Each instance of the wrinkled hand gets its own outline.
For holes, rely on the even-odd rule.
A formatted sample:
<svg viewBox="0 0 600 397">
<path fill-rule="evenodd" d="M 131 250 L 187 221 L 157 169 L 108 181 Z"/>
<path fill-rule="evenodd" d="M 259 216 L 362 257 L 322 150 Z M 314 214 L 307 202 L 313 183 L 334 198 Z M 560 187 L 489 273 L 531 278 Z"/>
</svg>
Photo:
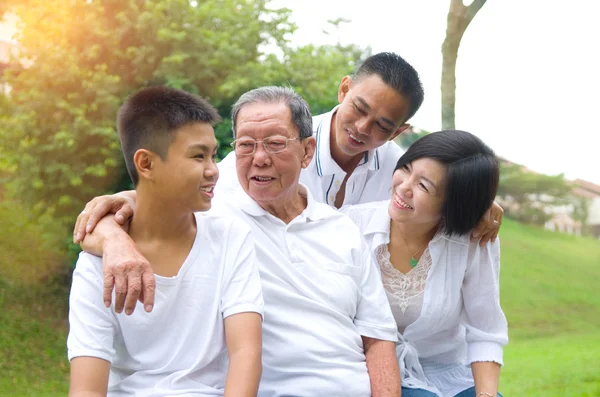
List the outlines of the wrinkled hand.
<svg viewBox="0 0 600 397">
<path fill-rule="evenodd" d="M 483 246 L 491 240 L 492 244 L 496 240 L 502 221 L 504 211 L 495 201 L 490 208 L 486 211 L 473 232 L 471 237 L 471 241 L 476 241 L 480 239 L 479 246 Z"/>
<path fill-rule="evenodd" d="M 137 299 L 143 303 L 146 312 L 150 312 L 153 308 L 155 291 L 155 277 L 150 264 L 142 254 L 137 249 L 134 242 L 130 239 L 117 238 L 106 242 L 103 251 L 103 271 L 104 277 L 103 298 L 106 308 L 110 307 L 111 303 L 113 286 L 115 290 L 115 311 L 120 314 L 124 308 L 127 315 L 132 314 L 135 309 Z"/>
<path fill-rule="evenodd" d="M 85 237 L 85 235 L 91 233 L 99 221 L 108 213 L 115 213 L 115 220 L 119 225 L 123 225 L 133 214 L 135 206 L 135 202 L 129 198 L 114 194 L 116 195 L 107 195 L 96 197 L 86 204 L 85 208 L 78 216 L 74 229 L 73 240 L 75 244 L 79 244 Z"/>
</svg>

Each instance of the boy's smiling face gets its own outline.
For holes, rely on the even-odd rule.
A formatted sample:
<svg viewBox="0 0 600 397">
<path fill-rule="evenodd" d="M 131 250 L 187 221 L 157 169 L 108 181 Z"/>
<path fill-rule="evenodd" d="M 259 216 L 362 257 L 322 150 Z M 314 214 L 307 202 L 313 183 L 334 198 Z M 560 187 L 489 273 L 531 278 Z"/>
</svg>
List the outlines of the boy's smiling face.
<svg viewBox="0 0 600 397">
<path fill-rule="evenodd" d="M 218 179 L 219 173 L 216 163 L 216 156 L 218 143 L 215 137 L 213 127 L 207 123 L 194 123 L 181 126 L 174 134 L 174 138 L 169 147 L 166 158 L 162 161 L 157 155 L 151 183 L 152 183 L 152 190 L 161 201 L 169 206 L 174 205 L 191 212 L 206 211 L 211 208 L 211 201 L 214 195 L 213 190 Z"/>
</svg>

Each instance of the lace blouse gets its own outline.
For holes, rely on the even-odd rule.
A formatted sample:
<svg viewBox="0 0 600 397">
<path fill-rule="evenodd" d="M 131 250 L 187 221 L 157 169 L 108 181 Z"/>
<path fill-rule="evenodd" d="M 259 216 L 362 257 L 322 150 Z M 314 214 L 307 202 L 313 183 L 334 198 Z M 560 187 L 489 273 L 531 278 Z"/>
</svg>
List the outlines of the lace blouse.
<svg viewBox="0 0 600 397">
<path fill-rule="evenodd" d="M 388 250 L 387 244 L 382 244 L 376 248 L 376 257 L 381 270 L 383 285 L 399 330 L 402 334 L 406 327 L 415 321 L 420 315 L 423 302 L 423 294 L 429 269 L 430 269 L 432 262 L 431 256 L 429 252 L 429 248 L 426 248 L 417 265 L 405 274 L 393 267 L 390 261 L 390 254 Z"/>
</svg>

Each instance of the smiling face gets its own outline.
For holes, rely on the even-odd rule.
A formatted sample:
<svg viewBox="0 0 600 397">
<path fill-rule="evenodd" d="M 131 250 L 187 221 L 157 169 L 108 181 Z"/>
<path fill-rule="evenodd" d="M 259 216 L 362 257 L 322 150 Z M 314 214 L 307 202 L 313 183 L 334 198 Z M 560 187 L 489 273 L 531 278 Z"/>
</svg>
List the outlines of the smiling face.
<svg viewBox="0 0 600 397">
<path fill-rule="evenodd" d="M 270 206 L 276 203 L 283 205 L 289 201 L 295 199 L 298 194 L 300 171 L 309 164 L 314 153 L 315 145 L 314 137 L 301 140 L 297 139 L 288 141 L 286 150 L 275 154 L 267 152 L 262 144 L 258 143 L 255 151 L 252 155 L 236 156 L 236 168 L 239 181 L 244 191 L 262 207 Z M 244 105 L 237 115 L 236 126 L 236 140 L 250 138 L 258 142 L 269 137 L 278 136 L 288 138 L 299 138 L 299 131 L 296 125 L 292 122 L 291 111 L 285 103 L 258 103 Z"/>
<path fill-rule="evenodd" d="M 343 79 L 338 92 L 338 98 L 340 105 L 335 115 L 334 131 L 332 135 L 335 145 L 332 145 L 332 153 L 335 159 L 334 147 L 340 152 L 342 156 L 353 157 L 380 146 L 399 135 L 408 125 L 403 125 L 409 112 L 409 102 L 391 87 L 384 83 L 378 75 L 361 76 L 356 82 L 347 76 Z"/>
<path fill-rule="evenodd" d="M 213 190 L 218 179 L 219 173 L 216 164 L 216 157 L 217 143 L 212 126 L 207 123 L 194 123 L 185 125 L 174 132 L 175 136 L 168 149 L 166 158 L 162 161 L 158 155 L 154 156 L 155 162 L 152 171 L 151 185 L 153 198 L 171 206 L 176 206 L 185 212 L 207 211 L 211 206 L 211 201 L 214 195 Z M 140 174 L 145 173 L 141 169 Z"/>
<path fill-rule="evenodd" d="M 392 196 L 389 206 L 389 215 L 393 221 L 416 225 L 435 226 L 440 223 L 442 207 L 445 199 L 446 167 L 437 161 L 427 158 L 421 158 L 401 167 L 394 172 L 392 183 Z"/>
</svg>

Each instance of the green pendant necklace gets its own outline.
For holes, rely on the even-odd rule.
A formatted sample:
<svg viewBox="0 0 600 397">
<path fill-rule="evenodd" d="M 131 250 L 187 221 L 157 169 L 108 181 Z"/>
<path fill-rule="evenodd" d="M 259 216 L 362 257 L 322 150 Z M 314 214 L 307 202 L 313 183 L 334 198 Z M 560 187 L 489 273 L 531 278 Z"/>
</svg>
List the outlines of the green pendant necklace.
<svg viewBox="0 0 600 397">
<path fill-rule="evenodd" d="M 410 259 L 409 263 L 412 268 L 416 267 L 418 263 L 418 261 L 414 256 Z"/>
<path fill-rule="evenodd" d="M 426 243 L 422 245 L 419 249 L 412 254 L 409 263 L 412 269 L 413 268 L 417 266 L 419 261 L 416 257 L 421 250 L 425 247 L 427 246 L 429 241 L 426 242 Z M 407 248 L 409 248 L 408 244 L 405 239 L 402 233 L 399 233 L 401 237 Z"/>
</svg>

